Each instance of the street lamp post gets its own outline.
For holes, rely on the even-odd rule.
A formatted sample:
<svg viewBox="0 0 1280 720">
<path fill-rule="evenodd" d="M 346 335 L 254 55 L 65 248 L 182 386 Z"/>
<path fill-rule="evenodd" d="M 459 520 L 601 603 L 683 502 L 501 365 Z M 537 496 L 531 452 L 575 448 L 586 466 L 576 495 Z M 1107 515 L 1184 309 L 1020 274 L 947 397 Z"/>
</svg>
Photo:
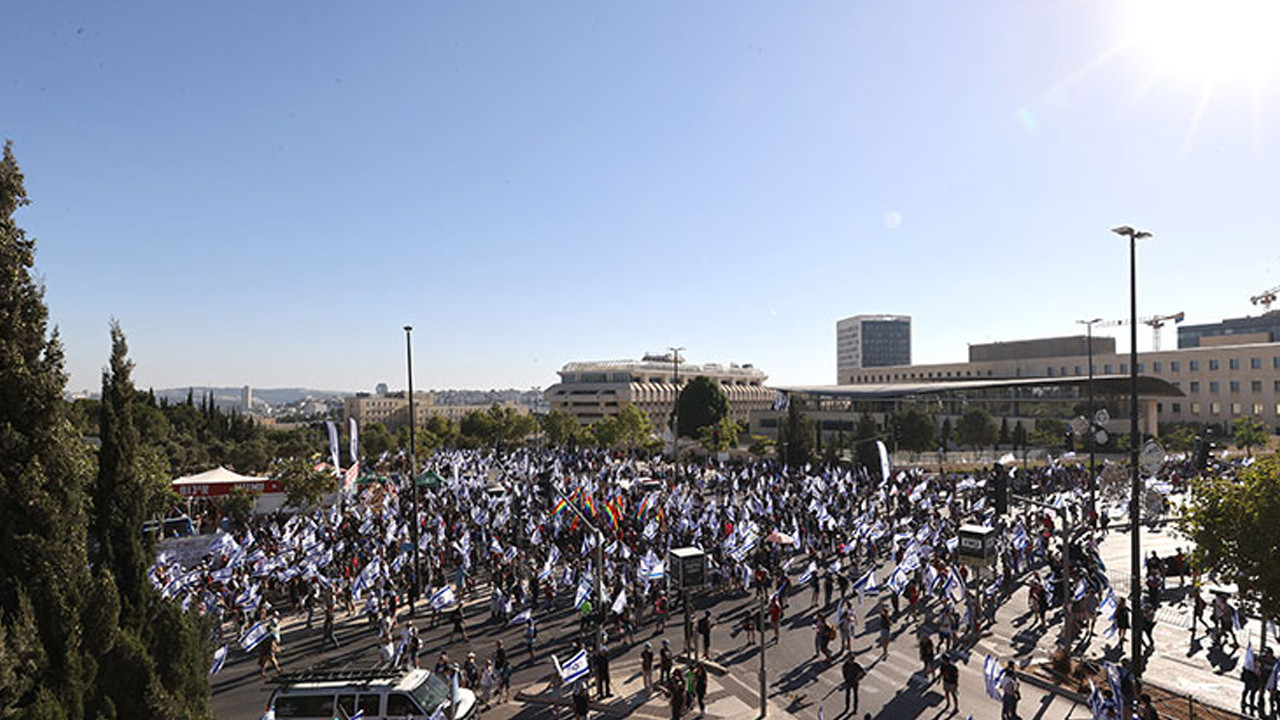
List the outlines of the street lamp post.
<svg viewBox="0 0 1280 720">
<path fill-rule="evenodd" d="M 412 544 L 412 557 L 413 569 L 409 600 L 410 616 L 414 615 L 421 581 L 419 557 L 419 527 L 418 490 L 416 479 L 416 415 L 414 401 L 412 361 L 411 325 L 405 325 L 407 372 L 408 380 L 410 444 L 409 449 L 409 480 L 411 491 L 411 502 L 412 520 L 410 524 L 410 537 Z"/>
<path fill-rule="evenodd" d="M 1136 240 L 1152 237 L 1150 232 L 1135 229 L 1129 226 L 1113 228 L 1113 232 L 1129 239 L 1130 273 L 1130 430 L 1131 492 L 1130 505 L 1131 557 L 1131 602 L 1132 622 L 1131 669 L 1136 679 L 1141 680 L 1143 660 L 1141 650 L 1141 638 L 1145 619 L 1141 607 L 1140 494 L 1138 404 L 1137 336 L 1136 273 Z"/>
<path fill-rule="evenodd" d="M 1091 423 L 1087 438 L 1089 449 L 1089 498 L 1090 510 L 1095 515 L 1090 517 L 1090 525 L 1091 531 L 1096 528 L 1097 522 L 1095 452 L 1096 444 L 1094 440 L 1093 420 L 1094 406 L 1094 378 L 1092 340 L 1092 329 L 1095 324 L 1101 322 L 1102 318 L 1095 318 L 1088 320 L 1077 320 L 1077 324 L 1087 325 L 1088 384 L 1088 406 L 1087 415 Z"/>
<path fill-rule="evenodd" d="M 679 433 L 679 419 L 678 406 L 680 394 L 679 377 L 679 354 L 685 347 L 669 347 L 672 356 L 674 396 L 672 414 L 673 442 L 673 460 L 675 468 L 675 480 L 679 484 L 680 476 Z"/>
</svg>

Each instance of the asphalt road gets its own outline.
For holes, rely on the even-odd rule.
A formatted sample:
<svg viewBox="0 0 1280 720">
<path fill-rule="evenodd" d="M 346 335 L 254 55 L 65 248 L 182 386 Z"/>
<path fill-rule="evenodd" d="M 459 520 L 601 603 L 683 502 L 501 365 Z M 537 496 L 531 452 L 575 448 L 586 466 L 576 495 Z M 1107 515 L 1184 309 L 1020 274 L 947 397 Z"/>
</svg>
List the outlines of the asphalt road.
<svg viewBox="0 0 1280 720">
<path fill-rule="evenodd" d="M 960 712 L 944 712 L 941 684 L 921 673 L 916 640 L 917 624 L 897 619 L 888 658 L 882 659 L 875 645 L 879 620 L 861 618 L 852 647 L 869 673 L 862 684 L 860 710 L 878 718 L 999 718 L 999 703 L 985 696 L 982 674 L 982 662 L 987 651 L 1007 659 L 1010 653 L 994 638 L 985 638 L 960 657 Z M 423 637 L 422 664 L 430 666 L 442 650 L 458 663 L 472 650 L 481 664 L 493 651 L 500 638 L 515 663 L 513 689 L 546 682 L 554 671 L 550 654 L 566 659 L 580 628 L 567 596 L 558 597 L 555 612 L 538 612 L 539 636 L 532 662 L 523 650 L 523 627 L 502 627 L 488 622 L 488 588 L 481 584 L 465 604 L 469 641 L 447 642 L 449 626 L 442 619 L 433 630 L 428 615 L 416 619 Z M 814 656 L 810 590 L 793 591 L 782 625 L 781 642 L 766 646 L 769 691 L 774 700 L 799 717 L 816 717 L 820 705 L 826 718 L 839 718 L 844 708 L 838 656 L 829 662 Z M 737 625 L 748 606 L 755 607 L 755 600 L 739 592 L 729 592 L 717 599 L 704 596 L 694 603 L 697 612 L 709 607 L 716 623 L 712 636 L 712 658 L 726 667 L 729 674 L 721 679 L 725 687 L 753 707 L 758 703 L 759 648 L 747 647 Z M 309 632 L 295 619 L 285 625 L 281 663 L 285 670 L 300 670 L 319 664 L 366 666 L 376 662 L 375 635 L 366 620 L 338 617 L 339 649 L 321 650 L 319 623 Z M 214 716 L 223 720 L 256 720 L 265 708 L 273 687 L 259 675 L 255 659 L 235 649 L 221 673 L 213 679 Z M 643 640 L 653 640 L 656 649 L 664 636 L 676 651 L 680 648 L 682 628 L 678 609 L 660 637 L 651 619 L 636 636 L 634 646 L 617 637 L 610 642 L 615 666 L 638 662 Z M 1087 710 L 1023 684 L 1020 712 L 1022 718 L 1088 718 Z M 869 599 L 860 610 L 873 617 L 875 605 Z M 839 650 L 838 637 L 831 648 Z"/>
</svg>

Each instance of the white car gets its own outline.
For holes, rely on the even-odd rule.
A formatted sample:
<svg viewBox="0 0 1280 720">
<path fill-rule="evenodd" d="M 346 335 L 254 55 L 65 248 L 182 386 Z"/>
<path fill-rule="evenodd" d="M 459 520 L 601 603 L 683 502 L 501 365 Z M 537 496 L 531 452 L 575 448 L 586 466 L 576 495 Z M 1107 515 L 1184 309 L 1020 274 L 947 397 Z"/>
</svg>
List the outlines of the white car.
<svg viewBox="0 0 1280 720">
<path fill-rule="evenodd" d="M 409 670 L 364 670 L 312 671 L 280 675 L 277 681 L 282 685 L 271 695 L 266 716 L 282 720 L 324 720 L 359 717 L 363 720 L 401 720 L 405 718 L 428 719 L 440 711 L 439 717 L 449 718 L 450 685 L 441 677 L 425 669 Z M 475 714 L 476 698 L 471 690 L 458 689 L 455 720 L 466 720 Z"/>
</svg>

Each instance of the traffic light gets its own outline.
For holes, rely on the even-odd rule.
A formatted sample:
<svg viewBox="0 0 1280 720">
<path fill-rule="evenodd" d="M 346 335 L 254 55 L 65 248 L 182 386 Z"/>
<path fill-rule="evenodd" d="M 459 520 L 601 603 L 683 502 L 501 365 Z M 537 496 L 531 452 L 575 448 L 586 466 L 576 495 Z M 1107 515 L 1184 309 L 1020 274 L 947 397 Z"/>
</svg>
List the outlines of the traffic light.
<svg viewBox="0 0 1280 720">
<path fill-rule="evenodd" d="M 998 463 L 994 463 L 992 469 L 992 484 L 994 496 L 994 505 L 997 516 L 1002 517 L 1008 513 L 1008 477 L 1003 467 Z"/>
</svg>

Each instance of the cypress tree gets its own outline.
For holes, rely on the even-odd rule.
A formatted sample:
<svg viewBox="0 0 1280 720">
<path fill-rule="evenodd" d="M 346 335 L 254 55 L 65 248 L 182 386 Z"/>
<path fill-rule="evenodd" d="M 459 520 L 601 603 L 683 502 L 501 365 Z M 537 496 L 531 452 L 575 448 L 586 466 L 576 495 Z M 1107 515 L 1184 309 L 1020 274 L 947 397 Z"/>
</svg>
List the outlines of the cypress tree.
<svg viewBox="0 0 1280 720">
<path fill-rule="evenodd" d="M 93 460 L 70 423 L 62 394 L 66 383 L 62 349 L 56 331 L 49 333 L 42 286 L 32 278 L 36 244 L 17 224 L 13 214 L 29 202 L 11 144 L 6 142 L 0 162 L 0 717 L 81 719 L 84 713 L 84 698 L 93 663 L 85 654 L 84 616 L 93 587 L 87 569 L 85 491 Z"/>
</svg>

